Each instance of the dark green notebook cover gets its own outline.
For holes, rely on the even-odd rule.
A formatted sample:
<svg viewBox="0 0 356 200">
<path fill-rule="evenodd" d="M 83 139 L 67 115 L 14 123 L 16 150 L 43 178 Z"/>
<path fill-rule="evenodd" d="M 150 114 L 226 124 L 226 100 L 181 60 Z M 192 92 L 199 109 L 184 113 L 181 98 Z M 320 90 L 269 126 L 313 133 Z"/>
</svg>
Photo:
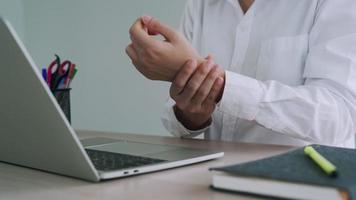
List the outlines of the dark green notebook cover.
<svg viewBox="0 0 356 200">
<path fill-rule="evenodd" d="M 310 184 L 333 187 L 343 189 L 348 192 L 351 199 L 356 199 L 356 149 L 349 149 L 332 147 L 317 145 L 312 145 L 314 149 L 325 157 L 337 167 L 338 176 L 334 178 L 329 176 L 307 156 L 304 153 L 304 147 L 284 154 L 250 162 L 218 168 L 212 168 L 211 170 L 227 172 L 233 175 L 249 177 L 256 177 L 268 179 L 273 179 L 290 182 L 306 184 Z"/>
</svg>

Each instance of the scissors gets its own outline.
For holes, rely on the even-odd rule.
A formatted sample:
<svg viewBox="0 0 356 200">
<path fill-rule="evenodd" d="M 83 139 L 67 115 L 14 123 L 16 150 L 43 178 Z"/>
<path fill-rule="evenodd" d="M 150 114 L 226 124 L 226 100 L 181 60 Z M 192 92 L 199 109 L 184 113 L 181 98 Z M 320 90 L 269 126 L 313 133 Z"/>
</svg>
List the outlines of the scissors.
<svg viewBox="0 0 356 200">
<path fill-rule="evenodd" d="M 47 75 L 47 82 L 52 91 L 53 91 L 58 88 L 59 85 L 68 77 L 69 73 L 73 67 L 75 65 L 71 63 L 71 62 L 67 60 L 62 63 L 60 57 L 57 55 L 55 55 L 56 58 L 51 63 L 48 68 Z"/>
<path fill-rule="evenodd" d="M 54 90 L 59 89 L 61 89 L 68 88 L 71 80 L 72 79 L 71 77 L 75 70 L 75 64 L 71 63 L 69 67 L 61 74 L 55 82 Z"/>
</svg>

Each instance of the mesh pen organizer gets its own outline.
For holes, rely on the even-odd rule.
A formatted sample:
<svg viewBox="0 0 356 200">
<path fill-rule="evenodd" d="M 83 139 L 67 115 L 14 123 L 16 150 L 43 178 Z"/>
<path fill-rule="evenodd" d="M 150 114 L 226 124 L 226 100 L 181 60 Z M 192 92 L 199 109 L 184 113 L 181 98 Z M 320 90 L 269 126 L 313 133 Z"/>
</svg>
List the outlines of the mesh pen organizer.
<svg viewBox="0 0 356 200">
<path fill-rule="evenodd" d="M 71 122 L 71 109 L 70 98 L 70 94 L 71 88 L 67 88 L 63 89 L 56 89 L 53 93 L 58 103 L 66 117 L 70 124 Z"/>
</svg>

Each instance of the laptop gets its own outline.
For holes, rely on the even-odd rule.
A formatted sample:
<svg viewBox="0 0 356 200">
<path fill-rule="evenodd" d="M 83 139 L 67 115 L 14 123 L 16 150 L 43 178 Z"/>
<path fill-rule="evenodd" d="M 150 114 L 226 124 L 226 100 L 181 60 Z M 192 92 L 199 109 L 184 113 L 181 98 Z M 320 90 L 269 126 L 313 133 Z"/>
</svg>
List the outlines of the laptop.
<svg viewBox="0 0 356 200">
<path fill-rule="evenodd" d="M 40 170 L 96 182 L 107 179 L 130 176 L 192 164 L 218 158 L 223 156 L 223 152 L 173 146 L 134 142 L 117 140 L 109 138 L 94 138 L 80 141 L 55 99 L 25 47 L 8 21 L 0 17 L 0 72 L 1 76 L 0 81 L 0 161 L 8 163 Z"/>
</svg>

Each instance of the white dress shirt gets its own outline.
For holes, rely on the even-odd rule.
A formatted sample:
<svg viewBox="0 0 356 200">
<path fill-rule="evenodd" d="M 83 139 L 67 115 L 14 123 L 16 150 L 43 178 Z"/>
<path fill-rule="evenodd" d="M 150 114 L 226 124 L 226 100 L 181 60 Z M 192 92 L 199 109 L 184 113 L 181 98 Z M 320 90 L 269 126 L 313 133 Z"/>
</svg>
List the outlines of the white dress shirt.
<svg viewBox="0 0 356 200">
<path fill-rule="evenodd" d="M 215 58 L 216 63 L 226 70 L 226 80 L 223 96 L 212 117 L 212 122 L 210 126 L 198 131 L 187 130 L 176 118 L 173 109 L 174 101 L 169 98 L 166 111 L 162 118 L 164 126 L 175 136 L 194 137 L 203 132 L 206 139 L 292 145 L 300 146 L 312 143 L 354 148 L 355 144 L 356 123 L 356 0 L 256 0 L 248 11 L 244 14 L 237 0 L 188 0 L 182 20 L 181 31 L 203 57 L 212 52 Z"/>
</svg>

